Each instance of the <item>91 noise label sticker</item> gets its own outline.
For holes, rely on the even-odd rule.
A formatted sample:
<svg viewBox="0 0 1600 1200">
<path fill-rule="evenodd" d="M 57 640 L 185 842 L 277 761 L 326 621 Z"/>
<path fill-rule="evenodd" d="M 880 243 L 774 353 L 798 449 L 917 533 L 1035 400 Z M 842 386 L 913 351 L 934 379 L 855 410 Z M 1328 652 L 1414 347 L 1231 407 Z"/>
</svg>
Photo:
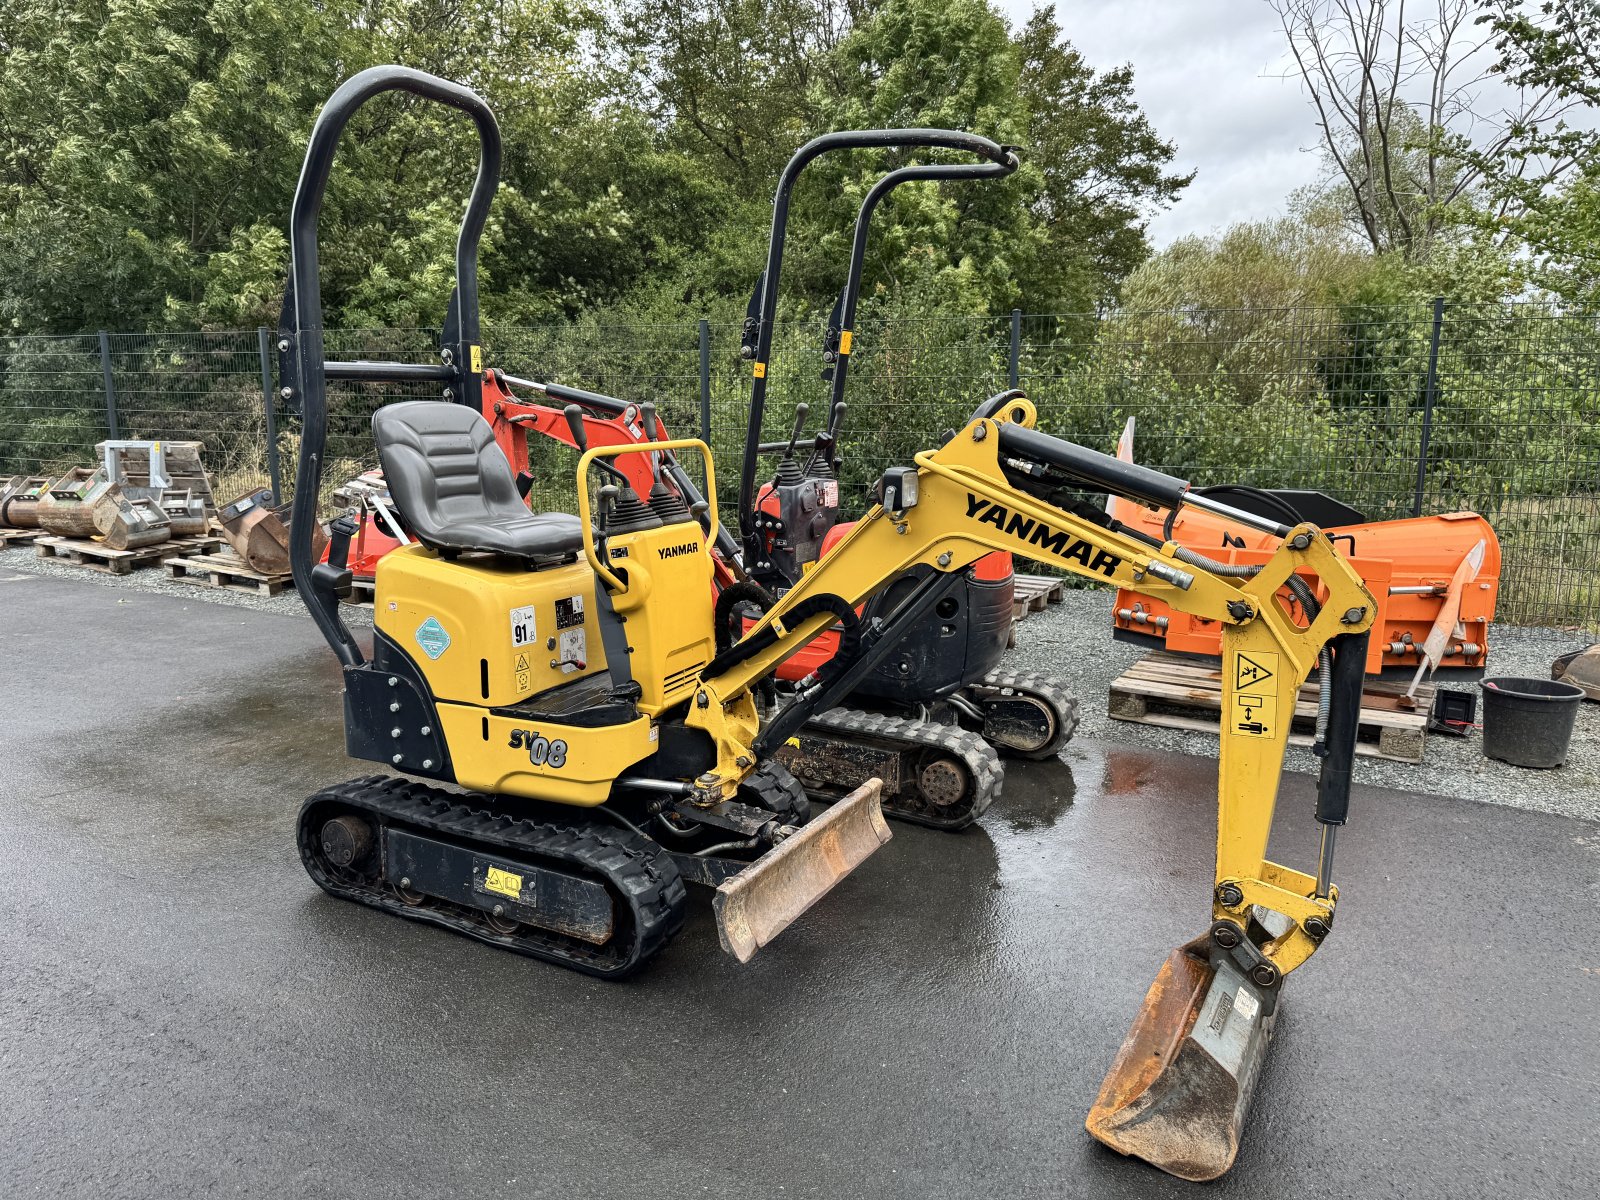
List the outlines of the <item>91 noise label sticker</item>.
<svg viewBox="0 0 1600 1200">
<path fill-rule="evenodd" d="M 531 644 L 537 637 L 535 614 L 535 607 L 531 605 L 509 609 L 509 615 L 511 634 L 511 643 L 515 648 Z"/>
</svg>

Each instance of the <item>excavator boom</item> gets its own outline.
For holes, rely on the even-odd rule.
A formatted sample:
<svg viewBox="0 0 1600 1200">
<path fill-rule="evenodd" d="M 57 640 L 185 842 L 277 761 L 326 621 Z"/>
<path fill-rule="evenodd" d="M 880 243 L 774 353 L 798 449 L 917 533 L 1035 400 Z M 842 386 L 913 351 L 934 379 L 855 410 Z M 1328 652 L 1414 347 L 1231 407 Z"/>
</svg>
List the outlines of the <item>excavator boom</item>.
<svg viewBox="0 0 1600 1200">
<path fill-rule="evenodd" d="M 1140 593 L 1221 625 L 1225 666 L 1215 879 L 1210 930 L 1170 955 L 1094 1105 L 1087 1128 L 1106 1144 L 1188 1179 L 1213 1178 L 1230 1165 L 1274 1021 L 1282 979 L 1312 955 L 1331 929 L 1338 894 L 1331 882 L 1334 831 L 1345 819 L 1367 633 L 1377 607 L 1351 566 L 1315 525 L 1271 526 L 1280 543 L 1262 567 L 1232 570 L 1171 542 L 1159 543 L 1081 503 L 1056 503 L 1059 490 L 1097 488 L 1143 503 L 1178 507 L 1190 500 L 1186 483 L 1037 432 L 1033 405 L 1017 392 L 988 403 L 945 447 L 917 455 L 915 469 L 893 468 L 880 485 L 882 501 L 736 644 L 707 666 L 699 686 L 708 703 L 691 709 L 689 723 L 705 729 L 720 748 L 716 773 L 700 782 L 734 779 L 806 716 L 783 711 L 754 735 L 744 710 L 751 689 L 781 662 L 894 576 L 920 564 L 946 575 L 997 549 Z M 1298 687 L 1320 669 L 1328 711 L 1319 731 L 1326 754 L 1316 812 L 1325 834 L 1315 873 L 1305 873 L 1265 858 L 1283 760 Z M 830 664 L 791 707 L 819 708 L 851 680 L 849 663 Z M 917 615 L 915 593 L 877 630 L 857 631 L 861 654 Z M 1276 594 L 1286 587 L 1300 602 L 1285 605 Z"/>
</svg>

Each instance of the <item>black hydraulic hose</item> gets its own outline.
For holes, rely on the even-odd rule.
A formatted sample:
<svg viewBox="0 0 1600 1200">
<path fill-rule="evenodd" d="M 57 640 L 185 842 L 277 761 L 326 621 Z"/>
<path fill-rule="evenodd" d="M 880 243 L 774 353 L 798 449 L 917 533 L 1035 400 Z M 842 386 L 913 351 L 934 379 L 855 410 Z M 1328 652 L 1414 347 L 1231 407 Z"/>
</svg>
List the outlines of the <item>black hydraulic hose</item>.
<svg viewBox="0 0 1600 1200">
<path fill-rule="evenodd" d="M 1291 526 L 1299 524 L 1303 518 L 1296 510 L 1280 497 L 1268 490 L 1241 484 L 1194 488 L 1195 495 L 1208 496 L 1215 492 L 1220 491 L 1241 493 L 1253 497 L 1268 508 L 1274 509 L 1279 517 L 1285 519 L 1285 523 Z"/>
<path fill-rule="evenodd" d="M 880 201 L 890 192 L 906 182 L 1002 178 L 1013 173 L 1019 164 L 1015 154 L 1009 154 L 1004 162 L 989 161 L 973 164 L 939 164 L 917 165 L 897 169 L 880 178 L 867 193 L 860 206 L 854 232 L 850 263 L 843 291 L 839 327 L 841 338 L 853 334 L 872 215 Z M 842 403 L 846 387 L 851 347 L 841 344 L 834 366 L 829 409 L 823 421 L 823 428 L 832 430 L 835 415 Z"/>
<path fill-rule="evenodd" d="M 477 264 L 479 242 L 498 183 L 501 159 L 501 139 L 495 119 L 486 102 L 470 89 L 424 72 L 399 66 L 380 66 L 361 71 L 341 85 L 325 104 L 313 128 L 293 202 L 290 226 L 293 354 L 303 425 L 290 539 L 290 561 L 296 586 L 325 638 L 345 666 L 359 666 L 362 654 L 334 605 L 319 604 L 313 581 L 313 532 L 322 475 L 327 428 L 325 352 L 318 252 L 318 220 L 338 141 L 349 120 L 365 102 L 386 91 L 406 91 L 465 112 L 474 120 L 480 143 L 479 166 L 460 229 L 456 250 L 456 276 L 462 346 L 477 345 L 480 339 Z M 462 378 L 470 378 L 470 363 L 459 362 Z"/>
<path fill-rule="evenodd" d="M 979 135 L 950 130 L 913 128 L 827 133 L 813 139 L 800 148 L 782 171 L 775 193 L 769 248 L 758 307 L 754 370 L 747 437 L 742 464 L 739 502 L 740 530 L 753 562 L 760 548 L 755 523 L 755 494 L 767 383 L 766 369 L 772 346 L 773 330 L 791 191 L 801 171 L 818 156 L 835 150 L 900 146 L 944 148 L 968 152 L 995 163 L 1005 163 L 1013 157 L 1003 146 Z"/>
</svg>

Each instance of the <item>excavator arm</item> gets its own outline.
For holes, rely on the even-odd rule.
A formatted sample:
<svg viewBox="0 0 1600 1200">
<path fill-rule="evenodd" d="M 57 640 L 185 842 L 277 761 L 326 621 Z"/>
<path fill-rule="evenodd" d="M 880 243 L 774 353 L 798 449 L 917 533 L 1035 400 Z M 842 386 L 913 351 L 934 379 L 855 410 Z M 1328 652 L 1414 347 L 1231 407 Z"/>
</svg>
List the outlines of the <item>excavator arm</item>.
<svg viewBox="0 0 1600 1200">
<path fill-rule="evenodd" d="M 1111 491 L 1142 503 L 1171 507 L 1190 501 L 1185 483 L 1040 433 L 1033 404 L 1016 393 L 989 404 L 947 444 L 884 476 L 879 504 L 736 644 L 708 666 L 688 719 L 716 740 L 719 764 L 699 782 L 713 794 L 737 783 L 762 752 L 750 690 L 784 660 L 892 580 L 919 564 L 942 574 L 959 571 L 991 551 L 1006 551 L 1097 581 L 1143 592 L 1177 609 L 1218 623 L 1223 631 L 1223 694 L 1215 881 L 1210 931 L 1169 958 L 1090 1116 L 1090 1131 L 1116 1148 L 1188 1178 L 1213 1178 L 1232 1162 L 1245 1109 L 1270 1033 L 1282 978 L 1307 960 L 1331 930 L 1338 891 L 1331 884 L 1333 832 L 1345 820 L 1366 640 L 1377 607 L 1355 571 L 1314 525 L 1281 528 L 1278 549 L 1261 568 L 1237 568 L 1135 533 L 1087 504 L 1056 500 L 1063 488 Z M 1321 666 L 1326 714 L 1318 747 L 1324 763 L 1317 808 L 1324 841 L 1315 875 L 1270 861 L 1266 854 L 1284 755 L 1299 688 Z M 818 677 L 793 701 L 803 709 L 827 704 L 831 680 Z M 892 627 L 915 617 L 913 595 L 870 637 L 892 638 Z M 1279 597 L 1286 585 L 1298 599 L 1291 604 Z"/>
</svg>

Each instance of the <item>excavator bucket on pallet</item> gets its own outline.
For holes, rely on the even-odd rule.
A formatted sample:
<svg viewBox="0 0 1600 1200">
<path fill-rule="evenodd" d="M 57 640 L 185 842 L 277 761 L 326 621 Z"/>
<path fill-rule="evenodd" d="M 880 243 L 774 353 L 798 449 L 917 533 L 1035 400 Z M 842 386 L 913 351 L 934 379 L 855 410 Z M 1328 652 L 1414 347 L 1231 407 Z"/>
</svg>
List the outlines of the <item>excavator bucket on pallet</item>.
<svg viewBox="0 0 1600 1200">
<path fill-rule="evenodd" d="M 218 513 L 225 537 L 234 550 L 254 571 L 267 575 L 287 574 L 290 570 L 288 520 L 288 510 L 272 508 L 272 492 L 268 489 L 260 489 L 248 493 L 223 506 Z M 326 535 L 317 524 L 313 529 L 313 556 L 319 558 L 327 544 Z"/>
<path fill-rule="evenodd" d="M 871 779 L 720 886 L 712 901 L 722 948 L 744 963 L 893 836 L 881 809 L 881 780 Z"/>
<path fill-rule="evenodd" d="M 108 548 L 122 550 L 129 550 L 157 544 L 172 537 L 172 524 L 158 502 L 146 496 L 133 496 L 117 493 L 104 495 L 95 505 L 94 514 L 95 525 Z"/>
<path fill-rule="evenodd" d="M 159 502 L 160 507 L 170 523 L 172 536 L 176 538 L 203 536 L 207 533 L 209 525 L 204 499 L 194 494 L 191 488 L 169 489 L 162 492 Z"/>
<path fill-rule="evenodd" d="M 0 528 L 37 528 L 37 509 L 40 500 L 48 488 L 49 478 L 42 476 L 19 477 L 10 480 L 5 487 L 0 489 Z"/>
<path fill-rule="evenodd" d="M 118 494 L 117 485 L 106 479 L 103 473 L 93 468 L 76 466 L 54 481 L 40 500 L 37 511 L 37 525 L 48 533 L 70 538 L 91 538 L 96 535 L 95 509 L 98 503 L 109 494 Z"/>
<path fill-rule="evenodd" d="M 1174 950 L 1158 973 L 1085 1121 L 1089 1133 L 1121 1154 L 1139 1157 L 1170 1174 L 1193 1181 L 1212 1180 L 1227 1172 L 1237 1153 L 1241 1132 L 1276 1020 L 1276 995 L 1260 991 L 1226 959 L 1214 967 L 1208 956 L 1209 935 Z"/>
</svg>

